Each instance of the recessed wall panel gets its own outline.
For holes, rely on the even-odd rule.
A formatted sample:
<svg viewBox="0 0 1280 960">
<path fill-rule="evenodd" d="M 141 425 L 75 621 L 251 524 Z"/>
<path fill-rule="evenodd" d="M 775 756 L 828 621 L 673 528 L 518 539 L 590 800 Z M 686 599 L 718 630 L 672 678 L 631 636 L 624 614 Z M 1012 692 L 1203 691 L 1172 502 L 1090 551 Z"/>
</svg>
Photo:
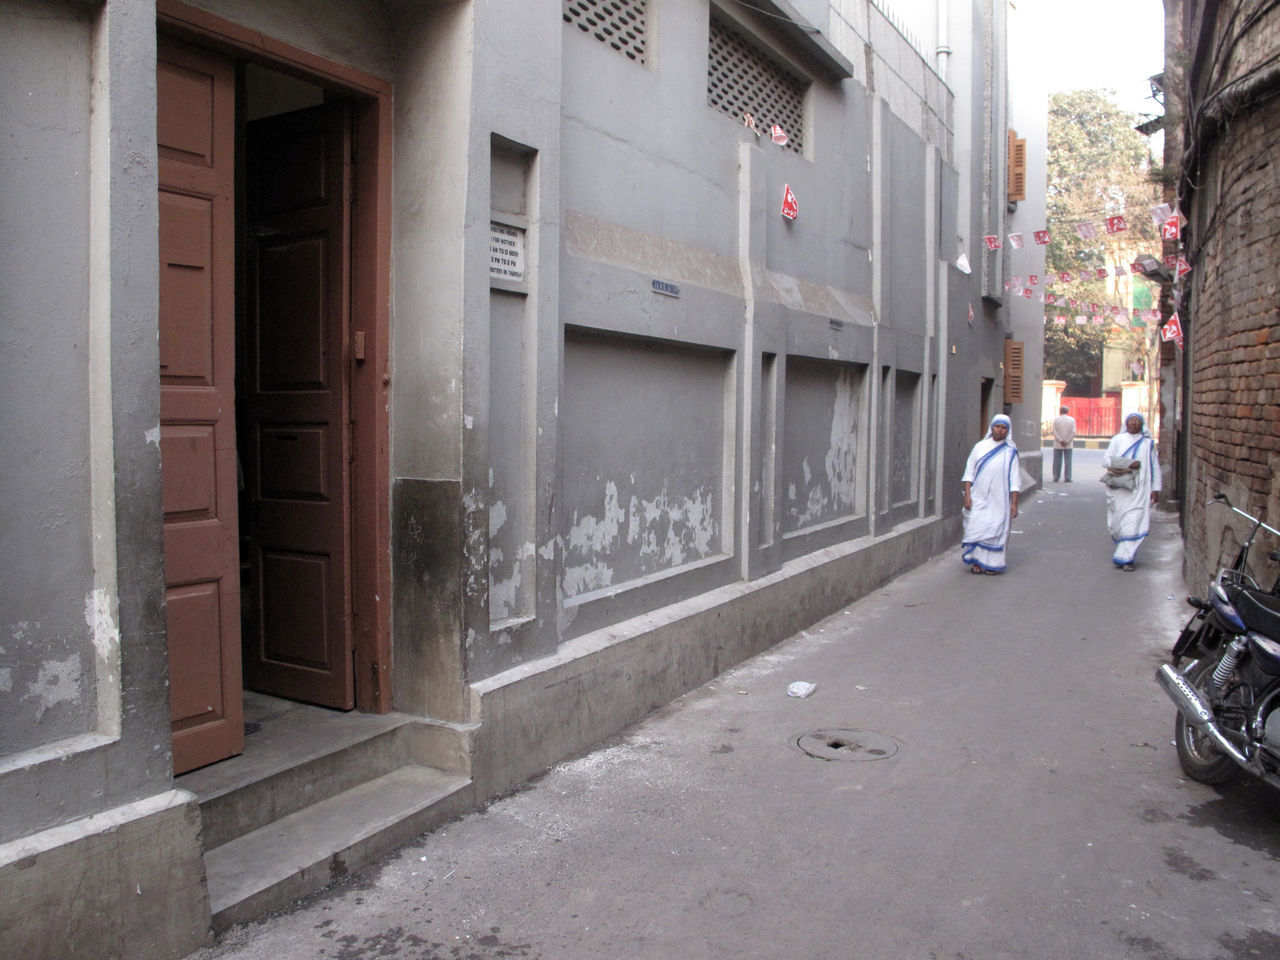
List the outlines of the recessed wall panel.
<svg viewBox="0 0 1280 960">
<path fill-rule="evenodd" d="M 862 424 L 865 365 L 791 355 L 787 360 L 785 380 L 785 405 L 783 417 L 782 528 L 785 535 L 841 519 L 865 514 L 865 466 L 863 462 Z"/>
<path fill-rule="evenodd" d="M 571 331 L 566 336 L 561 422 L 564 503 L 560 511 L 564 549 L 563 593 L 567 601 L 618 588 L 722 554 L 731 538 L 725 528 L 726 490 L 733 490 L 726 478 L 726 396 L 731 384 L 731 353 L 661 342 Z"/>
</svg>

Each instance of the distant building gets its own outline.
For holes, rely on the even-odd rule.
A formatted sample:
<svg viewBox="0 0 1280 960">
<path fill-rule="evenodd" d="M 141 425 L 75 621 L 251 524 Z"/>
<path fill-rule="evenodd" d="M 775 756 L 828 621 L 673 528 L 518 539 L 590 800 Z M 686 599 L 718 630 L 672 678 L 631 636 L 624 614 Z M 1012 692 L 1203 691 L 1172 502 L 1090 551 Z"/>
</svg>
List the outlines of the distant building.
<svg viewBox="0 0 1280 960">
<path fill-rule="evenodd" d="M 942 4 L 941 41 L 921 51 L 868 0 L 441 2 L 198 0 L 0 0 L 3 348 L 3 633 L 0 656 L 0 943 L 7 958 L 179 957 L 206 942 L 210 931 L 281 905 L 618 731 L 664 703 L 958 542 L 964 457 L 992 414 L 1011 409 L 1027 452 L 1037 450 L 1039 385 L 1003 296 L 1004 261 L 982 239 L 1008 233 L 1005 4 Z"/>
</svg>

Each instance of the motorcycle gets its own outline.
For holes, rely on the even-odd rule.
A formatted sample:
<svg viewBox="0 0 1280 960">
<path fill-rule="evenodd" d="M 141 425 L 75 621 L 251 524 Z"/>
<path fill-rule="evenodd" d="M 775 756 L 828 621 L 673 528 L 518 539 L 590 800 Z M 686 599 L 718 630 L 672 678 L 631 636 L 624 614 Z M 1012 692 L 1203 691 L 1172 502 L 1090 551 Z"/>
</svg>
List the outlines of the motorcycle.
<svg viewBox="0 0 1280 960">
<path fill-rule="evenodd" d="M 1279 537 L 1280 532 L 1235 507 L 1223 493 L 1205 505 L 1222 504 L 1254 524 L 1231 566 L 1222 568 L 1210 587 L 1208 600 L 1189 595 L 1187 602 L 1196 610 L 1181 632 L 1171 652 L 1171 661 L 1157 669 L 1156 679 L 1178 709 L 1175 725 L 1175 744 L 1181 767 L 1190 778 L 1206 784 L 1225 784 L 1241 769 L 1280 788 L 1280 575 L 1270 589 L 1262 589 L 1247 571 L 1248 555 L 1257 534 L 1262 528 Z M 1271 561 L 1280 561 L 1280 549 L 1269 554 Z"/>
</svg>

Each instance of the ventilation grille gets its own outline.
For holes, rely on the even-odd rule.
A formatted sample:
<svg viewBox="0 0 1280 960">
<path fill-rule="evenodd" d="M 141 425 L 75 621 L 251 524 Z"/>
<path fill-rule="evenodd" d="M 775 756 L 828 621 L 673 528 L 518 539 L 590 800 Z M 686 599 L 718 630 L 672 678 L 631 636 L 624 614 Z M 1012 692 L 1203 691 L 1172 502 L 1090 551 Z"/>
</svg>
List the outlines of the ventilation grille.
<svg viewBox="0 0 1280 960">
<path fill-rule="evenodd" d="M 774 124 L 781 126 L 788 138 L 787 148 L 799 153 L 803 151 L 803 103 L 807 82 L 791 74 L 768 57 L 742 34 L 713 17 L 709 25 L 708 104 L 742 123 L 746 114 L 754 118 L 756 129 L 767 136 Z"/>
<path fill-rule="evenodd" d="M 563 19 L 599 40 L 630 59 L 643 64 L 645 60 L 646 20 L 646 0 L 563 0 Z"/>
</svg>

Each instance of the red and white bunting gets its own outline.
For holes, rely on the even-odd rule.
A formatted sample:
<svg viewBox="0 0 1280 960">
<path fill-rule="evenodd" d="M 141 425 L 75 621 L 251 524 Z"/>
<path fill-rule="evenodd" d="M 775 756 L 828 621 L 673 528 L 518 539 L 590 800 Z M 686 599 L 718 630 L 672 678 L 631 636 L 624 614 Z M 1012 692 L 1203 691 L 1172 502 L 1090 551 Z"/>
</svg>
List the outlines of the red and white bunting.
<svg viewBox="0 0 1280 960">
<path fill-rule="evenodd" d="M 1023 233 L 1012 233 L 1008 235 L 1009 242 L 1012 249 L 1019 249 L 1023 248 Z"/>
<path fill-rule="evenodd" d="M 1095 268 L 1095 279 L 1106 279 L 1109 275 L 1109 271 L 1105 268 Z"/>
<path fill-rule="evenodd" d="M 1163 203 L 1150 207 L 1150 213 L 1154 225 L 1158 228 L 1168 221 L 1170 217 L 1174 215 L 1174 211 L 1170 204 Z"/>
<path fill-rule="evenodd" d="M 1031 274 L 1028 278 L 1029 283 L 1032 285 L 1040 285 L 1040 279 L 1039 275 L 1035 274 Z"/>
<path fill-rule="evenodd" d="M 1161 340 L 1165 342 L 1183 337 L 1183 332 L 1178 315 L 1176 312 L 1171 315 L 1169 319 L 1161 328 L 1160 332 Z"/>
<path fill-rule="evenodd" d="M 1076 230 L 1081 239 L 1087 240 L 1094 239 L 1098 236 L 1095 224 L 1088 222 L 1081 222 L 1076 224 Z"/>
<path fill-rule="evenodd" d="M 1127 225 L 1123 216 L 1115 216 L 1106 218 L 1106 223 L 1105 227 L 1108 234 L 1113 234 L 1127 230 Z"/>
<path fill-rule="evenodd" d="M 1176 258 L 1176 275 L 1177 279 L 1180 279 L 1190 272 L 1192 269 L 1189 263 L 1183 258 L 1180 256 Z"/>
<path fill-rule="evenodd" d="M 774 124 L 771 128 L 771 138 L 774 143 L 781 146 L 785 146 L 788 142 L 788 136 L 783 128 L 779 124 Z"/>
<path fill-rule="evenodd" d="M 1164 240 L 1179 240 L 1181 235 L 1180 228 L 1180 219 L 1176 214 L 1172 216 L 1161 225 L 1161 238 Z"/>
<path fill-rule="evenodd" d="M 984 235 L 984 242 L 988 250 L 993 251 L 1002 248 L 1002 243 L 999 236 L 995 235 Z"/>
<path fill-rule="evenodd" d="M 1050 243 L 1050 233 L 1046 230 L 1034 231 L 1034 240 L 1037 245 L 1046 245 Z"/>
</svg>

